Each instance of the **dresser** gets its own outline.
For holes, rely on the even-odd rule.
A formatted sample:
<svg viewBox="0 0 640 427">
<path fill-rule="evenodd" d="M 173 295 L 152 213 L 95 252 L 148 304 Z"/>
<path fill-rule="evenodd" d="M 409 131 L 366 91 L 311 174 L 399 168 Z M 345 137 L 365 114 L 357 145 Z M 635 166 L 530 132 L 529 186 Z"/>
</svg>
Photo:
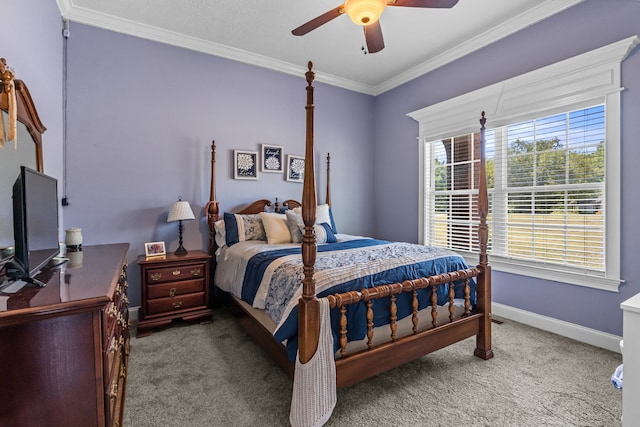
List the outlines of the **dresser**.
<svg viewBox="0 0 640 427">
<path fill-rule="evenodd" d="M 54 268 L 45 269 L 36 277 L 47 285 L 41 288 L 29 284 L 14 294 L 0 293 L 0 365 L 1 369 L 0 392 L 0 426 L 24 427 L 53 426 L 122 426 L 129 350 L 129 327 L 126 264 L 128 243 L 104 245 L 85 246 L 82 252 L 73 253 L 71 262 Z"/>
<path fill-rule="evenodd" d="M 148 257 L 141 255 L 137 258 L 141 273 L 142 315 L 137 326 L 136 337 L 143 337 L 152 333 L 152 328 L 166 325 L 179 318 L 188 321 L 198 320 L 202 323 L 209 323 L 212 319 L 212 313 L 209 296 L 209 271 L 210 255 L 200 250 L 189 252 L 185 255 L 177 256 L 173 253 L 157 257 Z"/>
<path fill-rule="evenodd" d="M 640 419 L 640 293 L 621 303 L 621 307 L 623 311 L 623 368 L 624 374 L 622 394 L 623 394 L 622 403 L 623 412 L 622 423 L 624 427 L 633 427 L 637 426 Z"/>
</svg>

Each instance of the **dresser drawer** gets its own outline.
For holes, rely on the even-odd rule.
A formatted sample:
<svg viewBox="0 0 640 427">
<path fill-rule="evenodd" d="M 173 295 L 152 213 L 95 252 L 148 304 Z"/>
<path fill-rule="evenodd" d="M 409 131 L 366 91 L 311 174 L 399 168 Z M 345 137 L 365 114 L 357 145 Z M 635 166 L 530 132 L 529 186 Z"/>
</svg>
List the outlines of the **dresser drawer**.
<svg viewBox="0 0 640 427">
<path fill-rule="evenodd" d="M 204 292 L 204 279 L 197 279 L 195 280 L 187 280 L 179 282 L 156 284 L 149 284 L 147 290 L 147 296 L 148 300 L 160 298 L 174 297 L 178 295 L 189 294 L 193 293 Z"/>
<path fill-rule="evenodd" d="M 146 276 L 147 283 L 160 283 L 172 281 L 196 278 L 204 278 L 205 272 L 205 263 L 195 264 L 176 266 L 161 268 L 147 270 L 147 278 Z"/>
<path fill-rule="evenodd" d="M 165 314 L 173 312 L 177 312 L 201 306 L 206 306 L 205 292 L 199 292 L 199 293 L 180 295 L 175 296 L 177 297 L 161 298 L 147 301 L 147 309 L 146 313 L 150 316 L 160 314 Z"/>
</svg>

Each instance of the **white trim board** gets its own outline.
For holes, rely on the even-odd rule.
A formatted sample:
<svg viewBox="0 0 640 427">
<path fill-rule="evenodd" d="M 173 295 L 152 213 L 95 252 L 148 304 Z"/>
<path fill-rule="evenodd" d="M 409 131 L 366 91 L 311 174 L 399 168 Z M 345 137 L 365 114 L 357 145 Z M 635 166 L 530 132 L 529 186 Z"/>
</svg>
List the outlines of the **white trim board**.
<svg viewBox="0 0 640 427">
<path fill-rule="evenodd" d="M 139 319 L 139 311 L 141 310 L 141 306 L 136 306 L 134 307 L 129 307 L 128 312 L 129 310 L 129 319 L 131 323 L 137 322 Z"/>
<path fill-rule="evenodd" d="M 492 304 L 492 314 L 501 318 L 508 319 L 569 338 L 615 352 L 620 353 L 620 343 L 622 337 L 600 331 L 535 313 L 494 302 Z"/>
</svg>

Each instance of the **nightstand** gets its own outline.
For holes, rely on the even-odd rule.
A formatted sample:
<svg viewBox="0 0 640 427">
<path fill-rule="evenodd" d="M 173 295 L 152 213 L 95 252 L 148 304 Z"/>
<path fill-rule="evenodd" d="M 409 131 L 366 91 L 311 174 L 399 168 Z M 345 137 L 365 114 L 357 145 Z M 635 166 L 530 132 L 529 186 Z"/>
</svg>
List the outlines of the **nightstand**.
<svg viewBox="0 0 640 427">
<path fill-rule="evenodd" d="M 212 312 L 209 299 L 209 269 L 210 255 L 200 250 L 196 250 L 182 256 L 177 256 L 172 253 L 165 256 L 155 257 L 138 256 L 138 262 L 141 272 L 142 308 L 142 316 L 137 325 L 137 337 L 143 337 L 152 334 L 152 328 L 166 325 L 171 323 L 173 319 L 180 318 L 187 321 L 200 320 L 200 323 L 210 323 L 212 319 Z"/>
</svg>

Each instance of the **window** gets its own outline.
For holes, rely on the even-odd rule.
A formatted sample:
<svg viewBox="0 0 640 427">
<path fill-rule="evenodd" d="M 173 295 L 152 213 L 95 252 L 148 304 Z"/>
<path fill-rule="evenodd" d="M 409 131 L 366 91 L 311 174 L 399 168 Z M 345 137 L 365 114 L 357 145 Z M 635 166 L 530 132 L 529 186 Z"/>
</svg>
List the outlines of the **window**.
<svg viewBox="0 0 640 427">
<path fill-rule="evenodd" d="M 490 228 L 489 253 L 516 260 L 537 261 L 556 265 L 576 267 L 603 273 L 605 266 L 604 254 L 605 250 L 605 137 L 604 104 L 578 110 L 513 124 L 486 132 L 487 176 L 490 198 Z M 479 135 L 472 134 L 430 142 L 430 147 L 433 176 L 429 178 L 426 197 L 433 206 L 434 215 L 427 223 L 425 243 L 460 250 L 472 251 L 477 245 L 478 216 L 476 211 L 479 151 Z"/>
<path fill-rule="evenodd" d="M 479 173 L 479 119 L 481 110 L 487 111 L 486 152 L 489 193 L 489 260 L 495 270 L 603 289 L 617 291 L 620 280 L 620 63 L 638 42 L 636 36 L 587 53 L 408 114 L 420 123 L 421 185 L 420 241 L 425 244 L 449 247 L 468 257 L 470 264 L 477 264 L 477 201 Z"/>
</svg>

